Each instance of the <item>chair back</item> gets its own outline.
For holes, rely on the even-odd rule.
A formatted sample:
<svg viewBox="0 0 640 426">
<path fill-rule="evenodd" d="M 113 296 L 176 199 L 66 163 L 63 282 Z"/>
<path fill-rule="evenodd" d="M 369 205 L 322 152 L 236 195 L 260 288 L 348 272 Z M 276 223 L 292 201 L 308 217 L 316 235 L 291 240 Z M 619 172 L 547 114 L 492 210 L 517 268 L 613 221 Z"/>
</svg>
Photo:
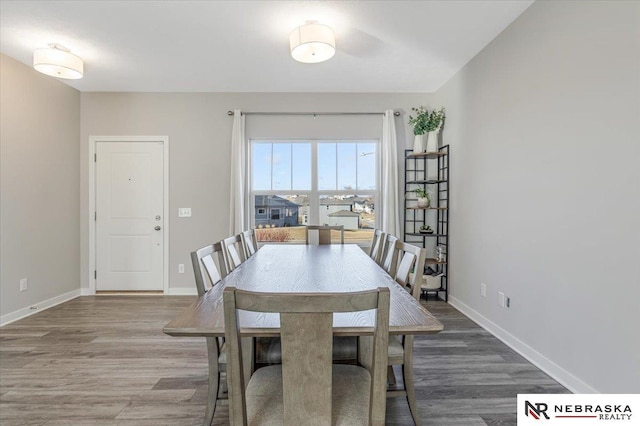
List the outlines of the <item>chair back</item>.
<svg viewBox="0 0 640 426">
<path fill-rule="evenodd" d="M 243 246 L 244 244 L 246 258 L 253 256 L 257 252 L 258 248 L 257 241 L 254 229 L 249 230 L 245 231 L 240 234 L 243 241 Z"/>
<path fill-rule="evenodd" d="M 371 378 L 369 400 L 369 424 L 384 424 L 385 415 L 389 314 L 389 289 L 385 287 L 367 291 L 348 293 L 266 293 L 250 292 L 228 287 L 224 290 L 223 300 L 225 319 L 225 333 L 227 348 L 227 376 L 229 384 L 230 418 L 232 425 L 246 425 L 246 400 L 244 390 L 244 377 L 238 320 L 238 310 L 266 313 L 279 313 L 280 321 L 282 358 L 283 425 L 323 424 L 328 426 L 332 420 L 332 359 L 333 313 L 345 313 L 376 309 L 376 318 L 373 341 L 373 356 L 370 371 Z"/>
<path fill-rule="evenodd" d="M 395 281 L 397 282 L 411 293 L 415 299 L 419 301 L 421 288 L 420 284 L 416 284 L 422 277 L 424 271 L 425 257 L 425 249 L 401 241 L 397 241 L 395 245 L 398 255 L 399 260 L 395 276 Z M 410 274 L 413 268 L 415 273 Z"/>
<path fill-rule="evenodd" d="M 206 246 L 191 253 L 191 257 L 198 295 L 201 296 L 226 276 L 227 272 L 223 252 L 222 244 L 219 242 L 215 244 Z"/>
<path fill-rule="evenodd" d="M 382 256 L 382 250 L 384 243 L 384 239 L 386 234 L 380 230 L 375 229 L 373 235 L 369 256 L 377 263 L 380 264 L 380 260 Z"/>
<path fill-rule="evenodd" d="M 382 254 L 381 255 L 381 260 L 383 269 L 392 276 L 395 276 L 397 265 L 397 252 L 396 243 L 398 240 L 398 238 L 388 233 L 385 238 L 385 242 Z"/>
<path fill-rule="evenodd" d="M 225 262 L 226 267 L 228 272 L 235 270 L 240 264 L 246 260 L 246 257 L 244 245 L 242 239 L 240 235 L 235 235 L 222 240 L 222 244 L 224 248 Z"/>
<path fill-rule="evenodd" d="M 309 231 L 318 231 L 318 243 L 321 245 L 332 244 L 332 231 L 339 231 L 340 237 L 340 244 L 344 244 L 344 225 L 327 226 L 329 225 L 307 225 L 305 229 L 305 241 L 308 246 L 310 242 Z"/>
</svg>

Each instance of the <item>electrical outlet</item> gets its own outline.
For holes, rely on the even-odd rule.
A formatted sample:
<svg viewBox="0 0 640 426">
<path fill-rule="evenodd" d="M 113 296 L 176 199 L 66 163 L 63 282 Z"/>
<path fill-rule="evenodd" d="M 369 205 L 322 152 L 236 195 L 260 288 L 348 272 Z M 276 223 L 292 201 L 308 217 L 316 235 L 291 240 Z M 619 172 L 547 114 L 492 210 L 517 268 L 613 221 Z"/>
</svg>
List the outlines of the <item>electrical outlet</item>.
<svg viewBox="0 0 640 426">
<path fill-rule="evenodd" d="M 24 279 L 20 279 L 20 292 L 23 292 L 28 290 L 28 279 L 26 278 L 22 278 Z"/>
<path fill-rule="evenodd" d="M 179 208 L 178 211 L 178 217 L 190 217 L 192 216 L 191 212 L 191 208 Z"/>
<path fill-rule="evenodd" d="M 482 283 L 480 285 L 480 293 L 481 297 L 486 297 L 486 288 L 487 290 L 486 284 Z"/>
<path fill-rule="evenodd" d="M 184 273 L 185 271 L 184 264 L 179 264 L 178 267 L 178 273 Z"/>
<path fill-rule="evenodd" d="M 501 307 L 505 307 L 505 296 L 503 292 L 498 292 L 498 305 Z"/>
</svg>

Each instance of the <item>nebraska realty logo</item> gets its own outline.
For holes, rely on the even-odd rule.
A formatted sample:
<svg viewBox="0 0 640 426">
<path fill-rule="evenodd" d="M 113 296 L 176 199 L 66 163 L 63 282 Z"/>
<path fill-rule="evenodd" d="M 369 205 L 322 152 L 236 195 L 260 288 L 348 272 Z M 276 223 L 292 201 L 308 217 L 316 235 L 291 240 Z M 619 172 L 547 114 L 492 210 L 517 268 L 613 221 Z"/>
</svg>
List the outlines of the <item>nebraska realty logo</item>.
<svg viewBox="0 0 640 426">
<path fill-rule="evenodd" d="M 517 415 L 518 426 L 527 425 L 574 425 L 610 423 L 632 425 L 640 425 L 640 395 L 634 394 L 518 394 L 517 399 L 518 410 Z"/>
</svg>

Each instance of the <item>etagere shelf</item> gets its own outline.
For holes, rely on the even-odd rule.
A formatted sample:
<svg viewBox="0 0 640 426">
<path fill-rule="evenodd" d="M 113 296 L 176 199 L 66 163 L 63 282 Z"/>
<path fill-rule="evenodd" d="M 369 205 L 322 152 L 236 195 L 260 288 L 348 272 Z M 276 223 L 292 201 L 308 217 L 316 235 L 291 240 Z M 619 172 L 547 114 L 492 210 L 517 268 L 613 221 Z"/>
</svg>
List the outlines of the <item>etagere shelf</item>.
<svg viewBox="0 0 640 426">
<path fill-rule="evenodd" d="M 423 289 L 423 293 L 427 299 L 429 294 L 435 294 L 436 299 L 448 300 L 449 230 L 449 219 L 448 215 L 449 199 L 449 145 L 444 145 L 435 152 L 428 152 L 415 154 L 412 150 L 405 150 L 404 209 L 404 241 L 416 245 L 423 247 L 427 250 L 427 258 L 425 262 L 425 272 L 432 272 L 436 276 L 441 274 L 440 287 L 436 288 Z M 418 188 L 422 189 L 430 195 L 430 207 L 417 207 L 417 198 L 413 191 Z M 423 225 L 432 227 L 434 233 L 424 233 L 419 230 Z M 437 259 L 436 253 L 437 247 L 441 248 L 443 256 L 442 260 Z"/>
</svg>

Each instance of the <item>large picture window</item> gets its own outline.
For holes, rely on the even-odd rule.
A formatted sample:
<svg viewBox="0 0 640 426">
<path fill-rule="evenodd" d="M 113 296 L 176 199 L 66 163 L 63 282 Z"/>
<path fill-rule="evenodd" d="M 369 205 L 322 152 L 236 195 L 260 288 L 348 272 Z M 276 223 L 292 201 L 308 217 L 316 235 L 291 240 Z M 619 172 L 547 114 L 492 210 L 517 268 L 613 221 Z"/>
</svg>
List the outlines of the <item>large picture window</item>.
<svg viewBox="0 0 640 426">
<path fill-rule="evenodd" d="M 373 229 L 377 227 L 375 208 L 379 201 L 379 177 L 378 140 L 341 141 L 254 141 L 250 145 L 250 205 L 248 210 L 259 241 L 298 242 L 305 240 L 304 226 L 308 224 L 333 225 L 344 225 L 346 242 L 365 242 L 371 239 Z"/>
</svg>

